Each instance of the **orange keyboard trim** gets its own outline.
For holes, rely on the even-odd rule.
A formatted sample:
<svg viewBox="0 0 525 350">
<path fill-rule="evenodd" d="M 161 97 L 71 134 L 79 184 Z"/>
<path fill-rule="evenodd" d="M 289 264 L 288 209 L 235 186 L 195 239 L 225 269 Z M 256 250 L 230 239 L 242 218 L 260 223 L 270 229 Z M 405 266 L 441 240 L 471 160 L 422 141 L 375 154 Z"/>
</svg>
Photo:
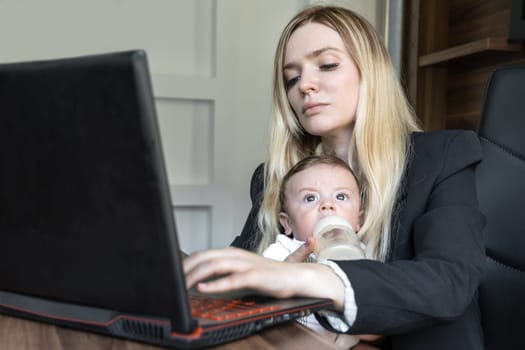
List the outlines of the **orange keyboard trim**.
<svg viewBox="0 0 525 350">
<path fill-rule="evenodd" d="M 281 308 L 278 306 L 271 306 L 259 305 L 253 301 L 245 302 L 241 300 L 222 300 L 203 297 L 191 296 L 190 298 L 191 302 L 192 316 L 199 318 L 205 318 L 214 321 L 221 321 L 258 314 L 259 313 L 275 311 Z"/>
</svg>

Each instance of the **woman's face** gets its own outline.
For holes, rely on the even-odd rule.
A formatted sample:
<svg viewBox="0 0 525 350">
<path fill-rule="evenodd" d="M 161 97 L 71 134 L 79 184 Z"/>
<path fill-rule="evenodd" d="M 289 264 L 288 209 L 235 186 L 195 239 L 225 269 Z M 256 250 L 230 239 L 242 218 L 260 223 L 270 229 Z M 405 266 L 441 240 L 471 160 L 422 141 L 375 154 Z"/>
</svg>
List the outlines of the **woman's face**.
<svg viewBox="0 0 525 350">
<path fill-rule="evenodd" d="M 284 60 L 284 76 L 288 99 L 300 123 L 307 132 L 324 139 L 345 137 L 349 138 L 355 122 L 355 118 L 359 96 L 360 77 L 356 66 L 338 33 L 332 29 L 322 24 L 312 22 L 297 28 L 292 34 L 287 44 Z"/>
</svg>

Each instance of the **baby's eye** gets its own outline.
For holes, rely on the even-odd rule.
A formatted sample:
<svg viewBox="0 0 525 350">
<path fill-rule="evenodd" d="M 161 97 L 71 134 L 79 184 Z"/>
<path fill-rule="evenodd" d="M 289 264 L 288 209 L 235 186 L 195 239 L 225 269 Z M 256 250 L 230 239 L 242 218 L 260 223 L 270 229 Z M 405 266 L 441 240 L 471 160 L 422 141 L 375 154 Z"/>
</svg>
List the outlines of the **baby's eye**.
<svg viewBox="0 0 525 350">
<path fill-rule="evenodd" d="M 336 199 L 342 201 L 343 201 L 348 199 L 348 196 L 344 193 L 340 193 L 336 194 Z"/>
<path fill-rule="evenodd" d="M 318 196 L 314 194 L 309 194 L 305 196 L 304 201 L 307 202 L 313 202 L 317 200 Z"/>
</svg>

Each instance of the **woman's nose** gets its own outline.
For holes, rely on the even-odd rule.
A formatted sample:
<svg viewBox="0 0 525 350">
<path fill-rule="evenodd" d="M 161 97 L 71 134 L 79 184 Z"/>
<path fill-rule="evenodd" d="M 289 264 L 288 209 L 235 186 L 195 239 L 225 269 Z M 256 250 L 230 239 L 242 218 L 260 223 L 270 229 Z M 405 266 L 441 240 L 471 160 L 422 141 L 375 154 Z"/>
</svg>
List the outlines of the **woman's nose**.
<svg viewBox="0 0 525 350">
<path fill-rule="evenodd" d="M 301 74 L 301 78 L 299 82 L 299 88 L 302 94 L 306 95 L 311 93 L 313 92 L 317 92 L 319 88 L 318 83 L 318 79 L 317 74 L 311 70 L 307 69 L 304 69 Z"/>
</svg>

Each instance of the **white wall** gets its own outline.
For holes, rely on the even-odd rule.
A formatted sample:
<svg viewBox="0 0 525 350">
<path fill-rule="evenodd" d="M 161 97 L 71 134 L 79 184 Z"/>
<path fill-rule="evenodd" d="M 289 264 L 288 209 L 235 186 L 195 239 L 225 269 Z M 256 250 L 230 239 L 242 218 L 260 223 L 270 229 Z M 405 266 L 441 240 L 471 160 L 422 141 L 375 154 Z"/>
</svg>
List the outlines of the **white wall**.
<svg viewBox="0 0 525 350">
<path fill-rule="evenodd" d="M 295 12 L 306 5 L 318 1 L 296 0 L 91 0 L 0 0 L 0 62 L 7 62 L 82 55 L 103 52 L 142 48 L 147 50 L 151 70 L 176 216 L 183 248 L 188 251 L 227 245 L 235 234 L 239 233 L 249 210 L 249 181 L 253 170 L 264 158 L 268 122 L 271 108 L 270 93 L 274 50 L 281 30 Z M 345 5 L 361 13 L 379 28 L 383 29 L 384 0 L 346 0 L 333 2 Z"/>
</svg>

